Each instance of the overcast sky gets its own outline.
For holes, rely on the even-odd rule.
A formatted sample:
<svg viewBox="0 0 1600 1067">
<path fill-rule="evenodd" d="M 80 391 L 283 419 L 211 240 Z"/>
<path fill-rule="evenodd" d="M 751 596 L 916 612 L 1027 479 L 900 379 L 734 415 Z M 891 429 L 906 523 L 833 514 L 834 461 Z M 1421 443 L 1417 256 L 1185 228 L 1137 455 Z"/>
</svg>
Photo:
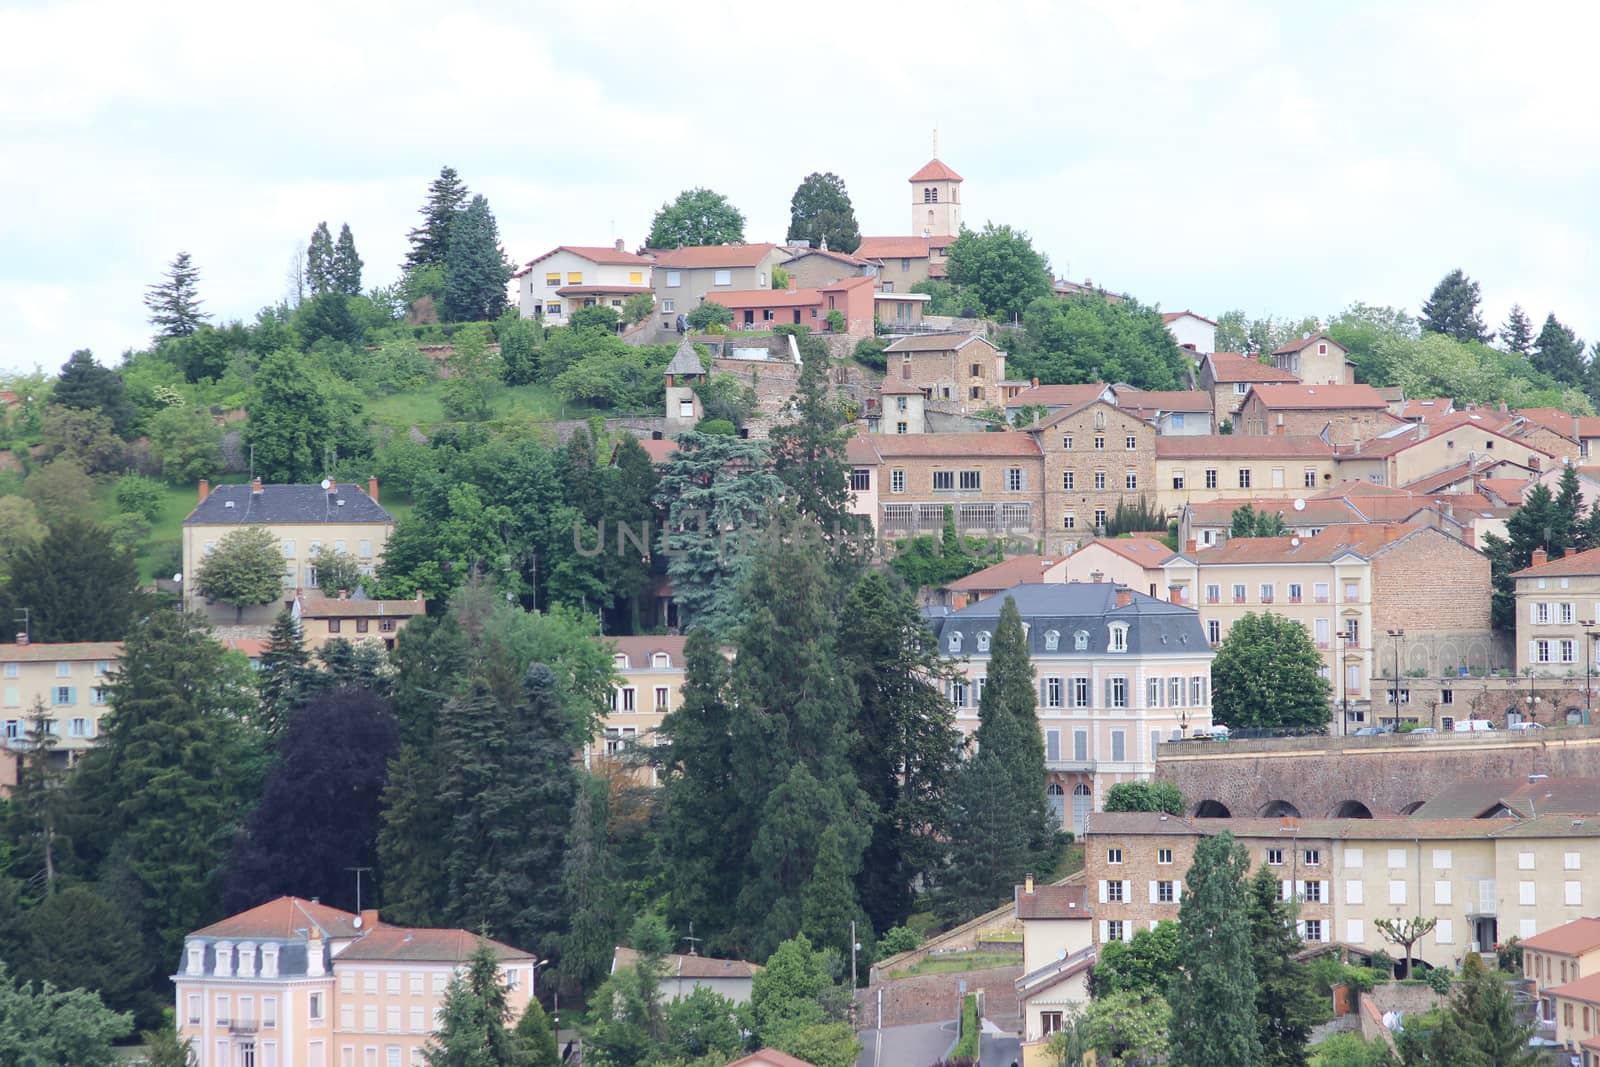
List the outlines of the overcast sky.
<svg viewBox="0 0 1600 1067">
<path fill-rule="evenodd" d="M 865 234 L 910 232 L 909 175 L 930 157 L 936 127 L 941 157 L 963 175 L 966 222 L 1003 221 L 1027 230 L 1058 271 L 1177 310 L 1325 317 L 1355 300 L 1416 308 L 1441 276 L 1458 265 L 1480 282 L 1491 326 L 1517 301 L 1539 322 L 1551 310 L 1589 340 L 1600 337 L 1600 5 L 1589 3 L 1327 3 L 1310 15 L 1248 0 L 954 3 L 690 2 L 666 5 L 415 3 L 138 3 L 0 2 L 0 369 L 56 368 L 79 346 L 110 362 L 149 337 L 141 295 L 179 248 L 194 254 L 208 311 L 242 319 L 282 296 L 291 253 L 320 220 L 351 224 L 371 285 L 393 281 L 429 180 L 447 163 L 492 204 L 509 254 L 519 264 L 557 244 L 641 243 L 655 209 L 686 186 L 709 185 L 746 212 L 750 240 L 782 240 L 791 192 L 805 173 L 832 170 L 845 179 Z"/>
</svg>

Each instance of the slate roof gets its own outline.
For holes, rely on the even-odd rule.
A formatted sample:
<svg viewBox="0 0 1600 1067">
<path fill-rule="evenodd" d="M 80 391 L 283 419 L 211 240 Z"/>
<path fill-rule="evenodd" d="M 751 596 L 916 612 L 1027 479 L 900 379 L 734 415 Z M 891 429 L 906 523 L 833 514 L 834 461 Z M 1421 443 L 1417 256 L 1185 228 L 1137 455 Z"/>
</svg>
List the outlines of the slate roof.
<svg viewBox="0 0 1600 1067">
<path fill-rule="evenodd" d="M 687 637 L 682 635 L 664 635 L 660 636 L 618 636 L 605 639 L 613 646 L 613 651 L 628 656 L 629 670 L 649 669 L 652 654 L 659 652 L 668 654 L 671 669 L 682 670 L 685 664 L 684 653 Z"/>
<path fill-rule="evenodd" d="M 947 615 L 929 620 L 943 649 L 949 649 L 949 634 L 962 633 L 959 656 L 986 658 L 989 653 L 976 651 L 979 631 L 993 631 L 1006 599 L 1014 599 L 1024 622 L 1030 625 L 1027 638 L 1032 656 L 1108 656 L 1110 623 L 1127 623 L 1127 653 L 1130 660 L 1143 655 L 1211 654 L 1197 611 L 1107 583 L 1020 584 Z M 1060 636 L 1056 650 L 1046 652 L 1046 634 L 1053 630 Z M 1087 631 L 1087 649 L 1075 649 L 1074 633 Z M 1130 593 L 1130 604 L 1120 608 L 1115 605 L 1118 590 Z"/>
<path fill-rule="evenodd" d="M 685 339 L 678 347 L 663 373 L 667 375 L 704 375 L 706 371 L 693 344 Z"/>
<path fill-rule="evenodd" d="M 259 492 L 253 492 L 250 484 L 216 486 L 183 521 L 183 525 L 266 525 L 327 523 L 348 524 L 394 524 L 394 517 L 368 496 L 364 489 L 352 483 L 343 483 L 326 492 L 318 485 L 262 485 Z"/>
</svg>

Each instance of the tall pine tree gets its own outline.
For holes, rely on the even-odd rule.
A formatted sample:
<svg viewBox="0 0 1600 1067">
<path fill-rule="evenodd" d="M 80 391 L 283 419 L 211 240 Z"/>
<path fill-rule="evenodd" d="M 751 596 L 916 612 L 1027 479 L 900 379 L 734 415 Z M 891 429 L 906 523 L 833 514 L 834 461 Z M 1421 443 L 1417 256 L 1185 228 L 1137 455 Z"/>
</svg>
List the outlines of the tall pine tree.
<svg viewBox="0 0 1600 1067">
<path fill-rule="evenodd" d="M 803 360 L 797 388 L 789 403 L 797 418 L 774 427 L 770 435 L 774 472 L 783 483 L 786 500 L 804 517 L 815 521 L 829 540 L 835 561 L 847 562 L 859 557 L 865 547 L 861 542 L 868 527 L 865 518 L 851 511 L 850 466 L 846 455 L 847 425 L 841 399 L 830 390 L 830 354 L 821 339 L 806 333 L 800 337 Z"/>
<path fill-rule="evenodd" d="M 1249 884 L 1248 914 L 1256 989 L 1255 1007 L 1262 1067 L 1303 1067 L 1307 1062 L 1307 1045 L 1312 1027 L 1323 1020 L 1323 1007 L 1308 967 L 1290 958 L 1302 948 L 1286 903 L 1281 900 L 1280 882 L 1269 868 L 1263 865 Z"/>
<path fill-rule="evenodd" d="M 430 266 L 444 267 L 453 227 L 468 200 L 469 192 L 454 168 L 445 165 L 429 187 L 427 200 L 421 210 L 424 222 L 407 235 L 411 246 L 403 265 L 407 271 Z"/>
<path fill-rule="evenodd" d="M 334 250 L 332 236 L 326 221 L 321 221 L 315 228 L 307 246 L 305 280 L 314 297 L 334 291 Z"/>
<path fill-rule="evenodd" d="M 1499 335 L 1506 350 L 1526 358 L 1531 354 L 1534 337 L 1531 321 L 1520 304 L 1512 304 L 1506 323 L 1502 326 Z"/>
<path fill-rule="evenodd" d="M 156 340 L 188 336 L 195 333 L 209 316 L 201 310 L 202 302 L 198 296 L 199 273 L 187 251 L 180 251 L 175 257 L 162 282 L 148 288 L 144 301 L 150 313 L 149 321 L 157 330 Z"/>
<path fill-rule="evenodd" d="M 24 546 L 11 561 L 9 584 L 0 588 L 0 609 L 11 608 L 0 615 L 0 633 L 20 629 L 25 611 L 30 637 L 35 642 L 69 642 L 114 641 L 122 639 L 136 618 L 149 608 L 149 598 L 140 585 L 133 553 L 116 546 L 107 530 L 86 517 L 65 517 L 54 522 L 44 540 Z"/>
<path fill-rule="evenodd" d="M 1479 312 L 1480 292 L 1478 283 L 1467 277 L 1458 267 L 1442 279 L 1422 306 L 1420 324 L 1423 331 L 1443 334 L 1461 342 L 1486 342 L 1493 336 L 1486 329 Z"/>
<path fill-rule="evenodd" d="M 450 226 L 448 247 L 445 259 L 446 279 L 443 295 L 446 311 L 456 321 L 485 321 L 497 318 L 507 307 L 507 285 L 513 271 L 501 248 L 497 226 L 485 197 L 476 194 Z"/>
<path fill-rule="evenodd" d="M 1171 1063 L 1183 1067 L 1252 1067 L 1261 1062 L 1262 1049 L 1257 1026 L 1257 991 L 1252 951 L 1248 885 L 1249 859 L 1247 851 L 1228 832 L 1204 839 L 1196 848 L 1179 911 L 1178 968 L 1169 985 Z"/>
<path fill-rule="evenodd" d="M 606 781 L 582 774 L 576 790 L 569 845 L 563 863 L 561 882 L 567 929 L 560 942 L 562 985 L 569 989 L 590 989 L 607 974 L 616 944 L 626 925 L 625 895 L 619 863 L 607 831 L 610 812 L 609 794 Z"/>
<path fill-rule="evenodd" d="M 363 261 L 357 252 L 352 232 L 348 223 L 343 223 L 329 263 L 333 291 L 349 296 L 361 295 Z"/>
<path fill-rule="evenodd" d="M 1576 385 L 1582 383 L 1585 376 L 1584 343 L 1577 338 L 1573 330 L 1562 323 L 1551 313 L 1547 317 L 1534 343 L 1530 359 L 1534 368 L 1564 383 Z"/>
</svg>

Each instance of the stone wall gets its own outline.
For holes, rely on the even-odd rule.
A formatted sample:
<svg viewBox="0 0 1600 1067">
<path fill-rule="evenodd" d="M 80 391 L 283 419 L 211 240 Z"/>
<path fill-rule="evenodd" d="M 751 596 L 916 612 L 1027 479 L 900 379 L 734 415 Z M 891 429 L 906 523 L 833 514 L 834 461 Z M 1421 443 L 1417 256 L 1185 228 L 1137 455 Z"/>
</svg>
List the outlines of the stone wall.
<svg viewBox="0 0 1600 1067">
<path fill-rule="evenodd" d="M 1397 814 L 1438 794 L 1446 786 L 1475 778 L 1519 778 L 1535 772 L 1558 777 L 1600 777 L 1600 727 L 1568 727 L 1545 731 L 1326 738 L 1320 737 L 1185 743 L 1159 746 L 1156 777 L 1178 784 L 1191 809 L 1208 800 L 1222 803 L 1233 816 L 1255 817 L 1274 801 L 1288 801 L 1306 818 L 1326 817 L 1345 800 L 1358 800 L 1375 815 Z"/>
<path fill-rule="evenodd" d="M 967 993 L 982 992 L 983 1014 L 1001 1028 L 1014 1031 L 1020 1028 L 1021 1005 L 1014 983 L 1023 974 L 1020 964 L 953 973 L 927 975 L 889 980 L 857 991 L 858 1019 L 864 1026 L 878 1026 L 879 993 L 881 989 L 884 1027 L 949 1021 L 958 1017 L 963 981 Z"/>
</svg>

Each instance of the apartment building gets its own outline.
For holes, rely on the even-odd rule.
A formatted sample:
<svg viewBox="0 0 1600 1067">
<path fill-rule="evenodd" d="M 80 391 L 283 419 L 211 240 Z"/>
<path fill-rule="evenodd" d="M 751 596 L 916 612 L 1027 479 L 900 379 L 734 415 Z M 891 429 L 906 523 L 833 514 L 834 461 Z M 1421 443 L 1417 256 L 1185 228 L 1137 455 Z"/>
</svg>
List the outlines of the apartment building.
<svg viewBox="0 0 1600 1067">
<path fill-rule="evenodd" d="M 684 650 L 687 638 L 679 635 L 660 636 L 621 636 L 602 639 L 612 647 L 613 669 L 616 677 L 599 737 L 591 738 L 583 748 L 584 766 L 592 766 L 597 759 L 620 759 L 633 745 L 656 745 L 655 734 L 667 714 L 679 706 L 685 677 Z"/>
<path fill-rule="evenodd" d="M 941 652 L 962 674 L 948 688 L 959 729 L 968 734 L 975 732 L 993 632 L 1007 598 L 1015 600 L 1026 631 L 1039 697 L 1037 711 L 1046 751 L 1047 796 L 1065 827 L 1081 833 L 1085 818 L 1116 782 L 1148 779 L 1153 772 L 1159 743 L 1211 726 L 1211 650 L 1194 610 L 1108 583 L 1022 584 L 955 611 L 938 613 L 929 620 Z"/>
<path fill-rule="evenodd" d="M 1135 506 L 1156 501 L 1157 491 L 1152 485 L 1160 438 L 1150 424 L 1098 397 L 1060 410 L 1028 426 L 1023 432 L 1034 438 L 1042 458 L 1048 533 L 1043 544 L 1046 552 L 1067 552 L 1089 537 L 1103 535 L 1108 521 L 1119 505 Z"/>
<path fill-rule="evenodd" d="M 1237 432 L 1237 413 L 1254 384 L 1296 383 L 1300 380 L 1295 374 L 1241 354 L 1224 352 L 1208 354 L 1202 358 L 1193 375 L 1194 387 L 1211 395 L 1213 428 L 1220 430 L 1226 422 Z"/>
<path fill-rule="evenodd" d="M 14 752 L 26 745 L 36 708 L 43 708 L 46 729 L 55 739 L 51 759 L 64 768 L 74 762 L 99 738 L 101 719 L 108 709 L 104 686 L 122 651 L 122 642 L 32 643 L 21 633 L 14 644 L 0 644 L 0 713 L 4 724 L 5 760 L 11 771 L 0 778 L 0 784 L 14 784 Z"/>
<path fill-rule="evenodd" d="M 1289 532 L 1298 537 L 1313 537 L 1328 527 L 1381 522 L 1432 525 L 1476 547 L 1485 525 L 1503 526 L 1505 510 L 1478 493 L 1428 494 L 1364 482 L 1346 481 L 1314 493 L 1188 503 L 1178 515 L 1180 543 L 1194 542 L 1201 551 L 1228 541 L 1234 510 L 1248 503 L 1257 512 L 1280 516 Z"/>
<path fill-rule="evenodd" d="M 1523 977 L 1533 984 L 1533 993 L 1548 1002 L 1543 995 L 1553 987 L 1577 981 L 1600 973 L 1600 918 L 1582 917 L 1518 942 L 1523 954 Z M 1553 1013 L 1541 1012 L 1544 1018 L 1554 1018 Z"/>
<path fill-rule="evenodd" d="M 487 944 L 499 960 L 513 1018 L 521 1015 L 535 995 L 535 956 L 464 930 L 399 927 L 382 923 L 376 910 L 353 913 L 286 895 L 188 934 L 174 981 L 179 1040 L 191 1040 L 197 1067 L 421 1067 L 425 1045 L 435 1031 L 448 985 L 481 944 Z"/>
<path fill-rule="evenodd" d="M 1107 539 L 1098 538 L 1082 545 L 1063 560 L 1056 580 L 1072 582 L 1093 582 L 1108 581 L 1144 592 L 1150 597 L 1182 603 L 1183 586 L 1169 588 L 1167 564 L 1176 554 L 1163 542 L 1150 537 L 1133 536 Z"/>
<path fill-rule="evenodd" d="M 1274 350 L 1272 357 L 1273 364 L 1279 369 L 1295 375 L 1305 386 L 1353 385 L 1355 366 L 1348 358 L 1348 350 L 1325 333 L 1308 333 Z"/>
<path fill-rule="evenodd" d="M 1200 436 L 1158 436 L 1154 441 L 1154 503 L 1165 514 L 1176 517 L 1188 503 L 1216 500 L 1247 501 L 1262 494 L 1309 494 L 1334 485 L 1337 469 L 1336 450 L 1318 436 L 1247 437 L 1237 434 Z"/>
<path fill-rule="evenodd" d="M 1584 675 L 1593 670 L 1600 670 L 1600 659 L 1596 659 L 1600 630 L 1595 620 L 1600 617 L 1600 548 L 1549 560 L 1543 548 L 1534 550 L 1530 566 L 1513 573 L 1516 613 L 1516 667 L 1519 674 L 1531 672 L 1542 677 Z"/>
<path fill-rule="evenodd" d="M 637 294 L 651 294 L 652 260 L 626 251 L 620 238 L 611 246 L 559 246 L 529 261 L 512 275 L 517 284 L 519 311 L 523 318 L 543 318 L 548 325 L 565 325 L 572 313 L 585 307 L 607 306 L 620 313 L 627 298 Z"/>
<path fill-rule="evenodd" d="M 663 329 L 675 329 L 678 316 L 685 315 L 712 293 L 769 289 L 772 270 L 788 256 L 779 245 L 764 243 L 687 247 L 655 252 L 651 277 L 658 321 Z"/>
<path fill-rule="evenodd" d="M 1475 473 L 1485 461 L 1509 462 L 1534 472 L 1560 466 L 1557 457 L 1528 441 L 1483 424 L 1480 412 L 1469 411 L 1453 413 L 1430 423 L 1408 423 L 1339 450 L 1339 474 L 1341 479 L 1433 491 L 1421 483 L 1463 465 Z"/>
<path fill-rule="evenodd" d="M 411 600 L 392 600 L 370 599 L 361 594 L 329 596 L 301 591 L 296 594 L 292 611 L 300 620 L 303 644 L 311 651 L 319 650 L 332 640 L 341 639 L 352 643 L 379 642 L 387 651 L 394 648 L 399 632 L 413 619 L 426 614 L 426 604 L 420 592 Z"/>
<path fill-rule="evenodd" d="M 1087 884 L 1094 888 L 1097 943 L 1131 938 L 1133 931 L 1177 916 L 1184 877 L 1200 839 L 1226 831 L 1247 847 L 1253 869 L 1265 866 L 1278 877 L 1283 899 L 1295 902 L 1297 929 L 1305 942 L 1338 941 L 1371 951 L 1397 952 L 1376 927 L 1377 919 L 1434 918 L 1438 925 L 1413 948 L 1414 958 L 1432 966 L 1455 967 L 1468 951 L 1487 951 L 1513 936 L 1526 940 L 1583 916 L 1594 905 L 1592 872 L 1600 860 L 1600 819 L 1553 815 L 1522 819 L 1330 818 L 1191 819 L 1157 813 L 1095 813 L 1088 818 L 1085 846 Z"/>
<path fill-rule="evenodd" d="M 1149 423 L 1162 435 L 1204 436 L 1212 433 L 1212 396 L 1201 390 L 1147 391 L 1118 386 L 1114 388 L 1114 404 Z"/>
<path fill-rule="evenodd" d="M 282 608 L 292 608 L 295 590 L 318 587 L 313 558 L 322 546 L 355 556 L 363 573 L 374 573 L 396 524 L 393 516 L 379 505 L 377 479 L 370 479 L 365 490 L 355 484 L 329 481 L 321 485 L 265 485 L 258 478 L 249 484 L 211 486 L 204 479 L 200 483 L 198 504 L 182 523 L 183 599 L 185 610 L 203 613 L 216 622 L 268 625 Z M 193 579 L 203 561 L 228 533 L 248 527 L 262 527 L 272 534 L 284 556 L 284 596 L 281 601 L 237 611 L 232 607 L 207 601 L 199 594 Z"/>
<path fill-rule="evenodd" d="M 1005 378 L 1005 353 L 977 332 L 959 331 L 943 333 L 913 334 L 894 340 L 884 351 L 888 378 L 920 389 L 932 400 L 945 402 L 968 414 L 1004 405 L 1007 401 L 1000 385 Z"/>
<path fill-rule="evenodd" d="M 1189 558 L 1177 555 L 1165 565 L 1169 585 L 1184 587 L 1183 599 L 1197 608 L 1208 641 L 1218 645 L 1245 613 L 1275 612 L 1303 625 L 1321 655 L 1335 705 L 1346 707 L 1345 727 L 1361 726 L 1376 706 L 1384 718 L 1410 717 L 1408 685 L 1374 687 L 1374 678 L 1406 678 L 1415 670 L 1434 678 L 1472 668 L 1487 669 L 1490 665 L 1489 559 L 1446 532 L 1419 524 L 1370 523 L 1329 527 L 1312 537 L 1239 538 Z"/>
<path fill-rule="evenodd" d="M 880 457 L 878 498 L 881 513 L 876 526 L 883 536 L 893 538 L 941 532 L 946 507 L 952 508 L 959 531 L 973 535 L 1014 538 L 1035 542 L 1043 536 L 1042 517 L 1045 502 L 1044 461 L 1035 438 L 1027 433 L 1008 431 L 988 433 L 906 434 L 877 434 L 864 439 Z"/>
<path fill-rule="evenodd" d="M 1247 436 L 1318 436 L 1335 445 L 1350 445 L 1376 437 L 1403 424 L 1388 412 L 1388 401 L 1370 385 L 1253 384 L 1235 418 L 1235 432 Z"/>
</svg>

